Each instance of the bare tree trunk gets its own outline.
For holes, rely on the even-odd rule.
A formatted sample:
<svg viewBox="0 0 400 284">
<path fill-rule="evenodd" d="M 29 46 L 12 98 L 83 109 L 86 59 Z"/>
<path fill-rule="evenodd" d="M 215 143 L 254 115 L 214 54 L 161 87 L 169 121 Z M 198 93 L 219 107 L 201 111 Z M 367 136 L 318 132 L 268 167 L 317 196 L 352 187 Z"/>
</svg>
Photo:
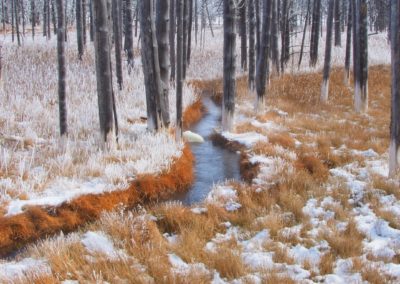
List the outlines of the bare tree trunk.
<svg viewBox="0 0 400 284">
<path fill-rule="evenodd" d="M 260 28 L 261 30 L 260 15 L 260 1 L 258 0 L 254 0 L 255 2 L 255 15 L 256 21 L 256 59 L 258 63 L 258 58 L 260 53 L 261 39 L 260 40 L 261 33 Z"/>
<path fill-rule="evenodd" d="M 307 29 L 308 21 L 309 23 L 310 5 L 310 0 L 308 0 L 307 3 L 307 10 L 306 15 L 303 32 L 302 40 L 301 44 L 300 57 L 299 55 L 298 69 L 300 70 L 302 60 L 303 56 L 304 48 L 305 38 Z"/>
<path fill-rule="evenodd" d="M 176 5 L 177 37 L 177 47 L 176 78 L 176 140 L 181 142 L 182 136 L 182 103 L 183 81 L 183 11 L 184 7 L 183 2 L 185 0 L 176 0 Z"/>
<path fill-rule="evenodd" d="M 341 22 L 341 18 L 340 9 L 341 1 L 339 0 L 335 0 L 334 14 L 335 28 L 335 46 L 341 46 L 341 28 L 340 26 Z"/>
<path fill-rule="evenodd" d="M 46 1 L 47 9 L 46 7 L 47 11 L 47 34 L 49 40 L 51 37 L 51 17 L 50 12 L 51 14 L 50 4 L 50 0 L 48 0 Z"/>
<path fill-rule="evenodd" d="M 21 5 L 20 9 L 21 7 L 21 11 L 22 15 L 21 14 L 22 20 L 22 33 L 24 37 L 25 35 L 25 5 L 23 0 L 21 0 L 20 5 Z"/>
<path fill-rule="evenodd" d="M 198 20 L 198 0 L 194 0 L 194 12 L 195 20 L 194 18 L 195 24 L 195 43 L 197 47 L 198 39 L 198 29 L 199 25 Z"/>
<path fill-rule="evenodd" d="M 130 72 L 134 65 L 133 41 L 133 16 L 132 9 L 133 9 L 131 0 L 125 0 L 125 42 L 124 46 L 126 51 L 128 63 L 128 68 L 129 72 Z"/>
<path fill-rule="evenodd" d="M 43 36 L 46 37 L 47 37 L 47 22 L 48 18 L 47 11 L 47 4 L 46 4 L 48 0 L 44 0 L 43 3 L 43 18 L 42 22 L 43 26 L 42 28 L 43 30 Z M 11 0 L 13 1 L 15 0 Z"/>
<path fill-rule="evenodd" d="M 107 0 L 97 0 L 93 2 L 94 6 L 94 16 L 96 24 L 95 27 L 95 47 L 96 69 L 97 87 L 99 111 L 100 126 L 101 138 L 104 143 L 113 143 L 114 141 L 113 133 L 114 127 L 114 121 L 113 96 L 111 60 L 111 54 L 110 33 L 108 19 Z"/>
<path fill-rule="evenodd" d="M 120 90 L 122 90 L 123 85 L 122 64 L 122 54 L 121 56 L 122 45 L 121 40 L 122 42 L 120 30 L 121 29 L 120 24 L 120 1 L 118 0 L 113 0 L 112 5 L 113 30 L 114 38 L 115 60 L 116 68 L 117 82 Z"/>
<path fill-rule="evenodd" d="M 256 0 L 248 0 L 248 8 L 249 30 L 249 60 L 248 81 L 248 86 L 249 90 L 254 91 L 255 89 L 255 58 L 256 60 L 255 51 L 256 53 L 255 46 L 255 28 L 256 24 L 255 19 L 255 12 L 254 1 Z"/>
<path fill-rule="evenodd" d="M 176 62 L 175 53 L 175 41 L 176 27 L 175 2 L 178 0 L 170 0 L 170 16 L 169 14 L 170 20 L 169 34 L 170 50 L 170 57 L 171 71 L 170 78 L 171 82 L 175 82 L 176 67 L 175 60 Z"/>
<path fill-rule="evenodd" d="M 246 0 L 242 0 L 239 4 L 240 22 L 240 27 L 241 47 L 241 69 L 244 71 L 248 70 L 247 69 L 247 34 L 246 13 Z"/>
<path fill-rule="evenodd" d="M 212 37 L 214 37 L 214 33 L 212 25 L 212 21 L 210 15 L 208 5 L 206 0 L 206 10 L 208 18 L 210 30 L 212 35 Z"/>
<path fill-rule="evenodd" d="M 56 0 L 58 20 L 57 21 L 58 25 L 57 40 L 57 46 L 58 68 L 58 89 L 59 109 L 59 113 L 60 133 L 61 137 L 68 135 L 67 118 L 66 93 L 66 71 L 65 48 L 65 28 L 64 9 L 63 0 Z"/>
<path fill-rule="evenodd" d="M 141 32 L 141 49 L 143 70 L 145 82 L 146 94 L 147 114 L 148 130 L 157 130 L 160 128 L 161 116 L 160 100 L 162 95 L 162 88 L 161 83 L 158 49 L 153 12 L 153 1 L 143 0 L 139 0 L 139 9 Z"/>
<path fill-rule="evenodd" d="M 21 38 L 19 28 L 19 7 L 18 9 L 19 4 L 19 0 L 14 0 L 14 10 L 15 16 L 14 14 L 15 19 L 16 31 L 18 46 L 21 46 Z"/>
<path fill-rule="evenodd" d="M 260 50 L 260 54 L 257 63 L 256 80 L 257 98 L 256 109 L 260 111 L 264 110 L 265 99 L 265 95 L 268 83 L 269 71 L 269 64 L 271 25 L 271 1 L 265 1 L 263 8 L 263 22 L 261 34 L 262 34 Z"/>
<path fill-rule="evenodd" d="M 82 60 L 83 52 L 83 39 L 82 28 L 83 30 L 82 23 L 82 0 L 76 0 L 76 24 L 77 34 L 78 52 L 78 56 L 79 60 Z M 106 10 L 107 12 L 107 7 Z"/>
<path fill-rule="evenodd" d="M 326 41 L 325 54 L 324 68 L 323 73 L 323 80 L 321 90 L 321 96 L 320 98 L 323 103 L 326 103 L 328 99 L 329 89 L 329 79 L 331 64 L 331 59 L 332 41 L 333 25 L 334 9 L 335 1 L 338 1 L 336 0 L 329 0 L 328 12 L 327 23 Z"/>
<path fill-rule="evenodd" d="M 187 53 L 186 57 L 187 62 L 187 66 L 191 65 L 190 64 L 191 52 L 192 32 L 193 16 L 193 0 L 187 0 L 189 1 L 188 6 L 189 10 L 188 17 L 188 34 Z"/>
<path fill-rule="evenodd" d="M 392 72 L 391 101 L 391 115 L 390 136 L 389 159 L 389 177 L 393 177 L 399 171 L 400 157 L 400 87 L 400 51 L 399 47 L 400 41 L 400 0 L 391 0 L 391 54 L 392 62 L 391 66 Z"/>
<path fill-rule="evenodd" d="M 35 34 L 36 17 L 35 10 L 35 0 L 32 0 L 30 1 L 31 5 L 31 19 L 32 33 L 32 37 L 34 40 Z"/>
<path fill-rule="evenodd" d="M 51 10 L 52 20 L 53 28 L 53 32 L 56 36 L 57 32 L 57 26 L 56 13 L 55 8 L 56 10 L 55 0 L 51 0 Z"/>
<path fill-rule="evenodd" d="M 280 72 L 279 58 L 278 39 L 278 29 L 279 31 L 278 22 L 278 17 L 277 0 L 272 0 L 271 9 L 272 7 L 271 22 L 271 47 L 272 63 L 275 68 L 275 71 L 279 76 Z"/>
<path fill-rule="evenodd" d="M 368 36 L 367 13 L 367 0 L 355 0 L 355 10 L 354 40 L 355 50 L 353 53 L 355 60 L 355 70 L 354 74 L 355 90 L 354 100 L 355 110 L 358 112 L 366 112 L 368 108 Z"/>
<path fill-rule="evenodd" d="M 223 0 L 224 9 L 223 7 L 224 23 L 224 75 L 223 73 L 224 81 L 224 91 L 222 109 L 222 127 L 223 131 L 231 131 L 233 126 L 234 115 L 235 109 L 235 98 L 236 84 L 235 80 L 236 64 L 236 43 L 235 20 L 235 15 L 236 13 L 235 8 L 235 4 L 234 0 Z"/>
<path fill-rule="evenodd" d="M 282 12 L 281 43 L 282 43 L 281 50 L 281 72 L 284 73 L 284 70 L 287 63 L 289 59 L 290 37 L 289 16 L 289 1 L 291 0 L 283 0 Z"/>
<path fill-rule="evenodd" d="M 318 59 L 319 33 L 320 26 L 321 10 L 321 0 L 314 0 L 313 10 L 312 23 L 311 32 L 310 53 L 310 66 L 314 68 L 316 64 Z"/>
<path fill-rule="evenodd" d="M 344 81 L 345 79 L 345 84 L 348 85 L 350 81 L 350 66 L 351 46 L 352 28 L 353 20 L 353 16 L 352 18 L 353 10 L 353 5 L 354 5 L 353 1 L 349 1 L 349 6 L 347 26 L 347 31 L 346 46 L 345 65 L 345 76 Z"/>
<path fill-rule="evenodd" d="M 169 24 L 170 0 L 157 0 L 157 8 L 156 27 L 158 47 L 158 52 L 160 68 L 160 77 L 162 84 L 162 95 L 160 101 L 162 124 L 164 127 L 168 127 L 170 123 L 169 108 L 169 95 L 170 73 L 170 57 L 169 46 Z"/>
<path fill-rule="evenodd" d="M 87 39 L 86 24 L 87 26 L 86 19 L 86 14 L 87 16 L 86 9 L 86 0 L 81 0 L 82 2 L 82 33 L 83 45 L 86 46 Z"/>
<path fill-rule="evenodd" d="M 11 19 L 12 35 L 12 42 L 14 42 L 14 38 L 15 36 L 14 37 L 15 30 L 14 32 L 15 24 L 15 16 L 14 9 L 15 11 L 14 5 L 15 7 L 15 1 L 17 0 L 11 0 Z"/>
<path fill-rule="evenodd" d="M 6 16 L 5 9 L 4 0 L 2 0 L 1 4 L 2 10 L 2 30 L 5 31 L 5 21 L 6 23 L 5 18 L 5 14 Z M 34 0 L 30 0 L 32 1 Z"/>
<path fill-rule="evenodd" d="M 188 5 L 187 0 L 184 0 L 183 7 L 183 59 L 184 57 L 183 64 L 183 79 L 186 79 L 186 75 L 187 59 L 187 43 L 188 31 L 187 33 L 188 25 Z"/>
<path fill-rule="evenodd" d="M 90 27 L 89 31 L 90 35 L 90 41 L 94 42 L 94 27 L 93 10 L 93 1 L 95 0 L 88 0 L 90 1 L 89 4 L 89 11 Z"/>
</svg>

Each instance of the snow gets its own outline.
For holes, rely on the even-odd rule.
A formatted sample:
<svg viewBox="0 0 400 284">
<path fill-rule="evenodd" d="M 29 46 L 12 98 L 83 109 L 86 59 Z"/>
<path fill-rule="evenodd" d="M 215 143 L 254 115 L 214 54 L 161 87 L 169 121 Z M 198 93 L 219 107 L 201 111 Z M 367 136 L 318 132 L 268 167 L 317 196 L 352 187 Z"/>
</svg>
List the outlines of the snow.
<svg viewBox="0 0 400 284">
<path fill-rule="evenodd" d="M 105 256 L 111 260 L 115 260 L 126 257 L 126 254 L 121 250 L 117 250 L 114 246 L 113 242 L 111 241 L 109 237 L 102 232 L 98 232 L 88 231 L 83 236 L 81 241 L 90 254 L 101 254 Z"/>
<path fill-rule="evenodd" d="M 258 142 L 263 141 L 268 141 L 268 138 L 261 134 L 254 132 L 250 132 L 242 133 L 238 134 L 229 132 L 222 132 L 222 136 L 226 138 L 228 140 L 237 142 L 249 148 L 253 146 Z"/>
<path fill-rule="evenodd" d="M 188 142 L 195 143 L 202 143 L 204 142 L 204 138 L 198 134 L 191 131 L 187 131 L 183 132 L 183 139 Z"/>
<path fill-rule="evenodd" d="M 237 203 L 238 198 L 236 190 L 231 187 L 232 186 L 220 185 L 216 185 L 218 186 L 214 186 L 205 199 L 206 203 L 214 204 L 220 207 L 224 207 L 227 211 L 235 211 L 241 208 L 241 204 Z"/>
<path fill-rule="evenodd" d="M 175 254 L 171 253 L 172 254 L 168 254 L 168 259 L 172 266 L 172 269 L 173 273 L 184 276 L 187 275 L 194 273 L 202 275 L 206 275 L 210 273 L 210 272 L 207 268 L 203 263 L 197 263 L 189 264 L 183 261 L 180 257 Z"/>
<path fill-rule="evenodd" d="M 195 207 L 196 208 L 191 208 L 191 212 L 195 213 L 193 214 L 197 214 L 199 215 L 207 212 L 208 211 L 207 208 Z"/>
<path fill-rule="evenodd" d="M 36 275 L 51 274 L 51 269 L 46 261 L 42 260 L 39 260 L 31 258 L 25 258 L 19 261 L 4 262 L 0 261 L 0 281 L 11 281 L 24 276 L 28 274 Z"/>
</svg>

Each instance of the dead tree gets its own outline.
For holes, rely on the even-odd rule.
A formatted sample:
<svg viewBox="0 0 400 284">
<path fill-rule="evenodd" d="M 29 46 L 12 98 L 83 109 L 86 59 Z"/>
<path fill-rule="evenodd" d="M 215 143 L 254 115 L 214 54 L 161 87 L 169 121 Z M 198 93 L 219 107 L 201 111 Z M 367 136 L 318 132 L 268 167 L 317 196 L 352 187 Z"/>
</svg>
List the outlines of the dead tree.
<svg viewBox="0 0 400 284">
<path fill-rule="evenodd" d="M 319 33 L 320 28 L 321 10 L 321 0 L 314 0 L 313 10 L 312 21 L 311 33 L 310 48 L 310 66 L 314 68 L 316 64 L 318 59 Z"/>
<path fill-rule="evenodd" d="M 302 60 L 304 51 L 304 46 L 307 29 L 308 24 L 309 20 L 310 8 L 310 0 L 307 0 L 307 8 L 306 15 L 305 19 L 303 32 L 301 46 L 300 52 L 298 66 L 299 71 L 300 69 Z"/>
<path fill-rule="evenodd" d="M 59 109 L 59 113 L 60 133 L 61 137 L 66 136 L 68 132 L 67 123 L 67 117 L 66 94 L 66 71 L 65 48 L 65 28 L 64 9 L 63 0 L 56 0 L 57 10 L 57 25 L 58 29 L 57 34 L 57 47 L 58 69 L 58 89 Z"/>
<path fill-rule="evenodd" d="M 183 79 L 187 78 L 186 77 L 187 59 L 187 46 L 188 30 L 187 32 L 188 24 L 188 5 L 187 0 L 184 0 L 183 7 L 183 59 L 184 57 L 183 64 Z"/>
<path fill-rule="evenodd" d="M 335 0 L 334 14 L 335 32 L 335 46 L 341 46 L 341 16 L 340 12 L 341 4 L 341 0 Z"/>
<path fill-rule="evenodd" d="M 111 50 L 110 35 L 108 15 L 109 13 L 107 9 L 107 0 L 97 0 L 93 2 L 95 25 L 95 48 L 96 70 L 98 101 L 100 126 L 101 140 L 104 143 L 113 143 L 114 141 L 113 133 L 115 125 L 114 125 L 116 113 L 113 107 L 114 103 L 112 81 L 111 58 Z"/>
<path fill-rule="evenodd" d="M 147 116 L 148 129 L 152 131 L 160 129 L 161 115 L 160 101 L 162 94 L 162 88 L 161 84 L 158 48 L 155 27 L 153 1 L 143 0 L 138 0 L 141 31 L 141 50 L 142 62 L 145 84 L 146 94 Z"/>
<path fill-rule="evenodd" d="M 81 10 L 82 20 L 82 35 L 83 45 L 86 46 L 87 37 L 86 28 L 87 23 L 86 22 L 86 0 L 81 0 L 82 2 L 81 6 L 82 12 Z M 118 0 L 119 3 L 120 0 Z"/>
<path fill-rule="evenodd" d="M 280 71 L 279 54 L 279 52 L 278 45 L 279 47 L 278 40 L 279 27 L 278 22 L 278 9 L 277 0 L 272 0 L 271 9 L 272 7 L 271 18 L 271 54 L 272 64 L 274 68 L 275 66 L 275 72 L 279 75 Z"/>
<path fill-rule="evenodd" d="M 282 8 L 282 12 L 281 33 L 281 72 L 284 73 L 284 70 L 290 56 L 290 32 L 289 13 L 290 9 L 289 8 L 289 1 L 291 0 L 281 0 L 283 1 Z"/>
<path fill-rule="evenodd" d="M 328 7 L 327 26 L 326 24 L 327 29 L 326 34 L 326 39 L 325 56 L 323 74 L 323 80 L 321 88 L 321 96 L 320 98 L 323 103 L 326 103 L 328 99 L 329 89 L 329 80 L 331 65 L 332 38 L 333 28 L 334 7 L 337 0 L 329 0 Z"/>
<path fill-rule="evenodd" d="M 183 7 L 184 9 L 183 0 L 176 0 L 176 12 L 177 34 L 177 49 L 176 58 L 177 56 L 176 65 L 176 140 L 181 142 L 182 136 L 182 130 L 183 126 L 182 121 L 182 103 L 183 81 Z"/>
<path fill-rule="evenodd" d="M 32 35 L 33 40 L 35 36 L 35 31 L 36 21 L 35 0 L 31 0 L 30 2 L 31 6 L 31 21 Z"/>
<path fill-rule="evenodd" d="M 269 0 L 264 3 L 263 10 L 263 21 L 261 33 L 261 41 L 260 52 L 257 63 L 256 78 L 256 84 L 257 96 L 256 109 L 261 112 L 264 108 L 265 100 L 265 95 L 267 87 L 269 74 L 269 60 L 270 48 L 271 26 L 271 11 L 272 13 L 271 4 L 271 0 Z"/>
<path fill-rule="evenodd" d="M 235 98 L 236 84 L 235 80 L 236 64 L 236 43 L 235 20 L 235 13 L 236 15 L 235 6 L 235 0 L 223 0 L 223 11 L 224 33 L 224 59 L 223 63 L 224 67 L 223 81 L 224 81 L 223 85 L 224 91 L 223 97 L 222 112 L 222 127 L 223 131 L 228 131 L 232 130 L 235 107 Z"/>
<path fill-rule="evenodd" d="M 124 47 L 127 57 L 128 68 L 129 72 L 130 72 L 134 65 L 133 41 L 133 25 L 132 0 L 125 0 L 125 15 L 124 19 L 125 33 L 125 40 Z"/>
<path fill-rule="evenodd" d="M 260 32 L 261 27 L 260 18 L 260 0 L 254 0 L 255 7 L 255 11 L 256 29 L 256 61 L 258 61 L 258 57 L 260 52 L 260 44 L 261 46 L 260 40 L 261 30 Z"/>
<path fill-rule="evenodd" d="M 112 5 L 112 9 L 113 31 L 114 39 L 115 61 L 117 81 L 120 90 L 122 90 L 123 83 L 122 66 L 122 57 L 121 53 L 122 47 L 122 40 L 120 30 L 121 29 L 120 24 L 120 1 L 118 0 L 113 0 Z"/>
<path fill-rule="evenodd" d="M 175 12 L 177 7 L 175 6 L 176 0 L 170 0 L 170 16 L 169 14 L 170 19 L 169 26 L 169 33 L 170 53 L 170 59 L 171 69 L 170 78 L 171 82 L 175 82 L 176 72 L 176 67 L 175 60 L 176 62 L 175 49 L 175 45 L 176 25 L 176 16 Z"/>
<path fill-rule="evenodd" d="M 188 21 L 187 34 L 188 32 L 187 39 L 187 49 L 186 58 L 187 66 L 191 65 L 190 64 L 191 52 L 192 32 L 193 16 L 193 0 L 186 0 L 189 2 L 188 5 L 188 10 L 189 8 L 188 15 Z"/>
<path fill-rule="evenodd" d="M 241 45 L 241 69 L 245 71 L 247 70 L 247 28 L 246 5 L 246 0 L 241 0 L 239 4 L 239 25 L 240 29 Z"/>
<path fill-rule="evenodd" d="M 356 112 L 366 112 L 368 108 L 368 34 L 367 13 L 368 15 L 367 6 L 367 0 L 355 0 L 355 4 L 353 12 L 354 23 L 353 28 L 353 38 L 354 50 L 353 54 L 354 62 L 354 93 L 354 104 Z"/>
<path fill-rule="evenodd" d="M 83 41 L 83 36 L 82 17 L 82 0 L 76 0 L 76 10 L 75 8 L 76 16 L 76 22 L 77 38 L 78 52 L 78 56 L 79 60 L 82 60 L 83 52 L 84 52 Z"/>
<path fill-rule="evenodd" d="M 353 1 L 349 1 L 348 10 L 347 30 L 346 44 L 345 67 L 345 76 L 344 80 L 346 85 L 348 85 L 350 80 L 350 66 L 351 46 L 352 31 L 353 19 L 352 15 L 353 13 Z"/>
<path fill-rule="evenodd" d="M 400 51 L 399 47 L 400 41 L 400 0 L 391 0 L 391 58 L 392 62 L 391 67 L 392 75 L 391 98 L 391 115 L 390 136 L 389 159 L 389 177 L 393 177 L 399 170 L 400 156 L 400 89 Z"/>
<path fill-rule="evenodd" d="M 157 35 L 158 51 L 159 60 L 160 68 L 160 77 L 162 84 L 162 94 L 160 100 L 161 114 L 162 124 L 164 127 L 168 127 L 170 123 L 169 108 L 169 95 L 170 73 L 170 65 L 169 38 L 169 26 L 170 0 L 157 0 L 156 30 Z"/>
<path fill-rule="evenodd" d="M 14 10 L 15 16 L 14 14 L 15 22 L 16 31 L 18 46 L 21 46 L 21 37 L 19 27 L 19 0 L 14 0 Z"/>
<path fill-rule="evenodd" d="M 255 11 L 254 0 L 248 0 L 248 10 L 249 32 L 249 60 L 248 81 L 248 86 L 249 90 L 254 91 L 255 89 L 255 62 L 256 58 L 255 53 L 256 52 L 255 47 L 255 30 L 256 26 L 255 15 Z"/>
</svg>

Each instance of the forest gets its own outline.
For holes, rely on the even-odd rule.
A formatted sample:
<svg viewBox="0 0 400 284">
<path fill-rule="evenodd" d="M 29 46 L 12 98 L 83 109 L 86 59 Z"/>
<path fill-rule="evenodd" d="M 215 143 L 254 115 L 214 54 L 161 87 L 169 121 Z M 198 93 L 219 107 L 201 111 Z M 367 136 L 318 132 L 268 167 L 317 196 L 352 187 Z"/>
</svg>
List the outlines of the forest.
<svg viewBox="0 0 400 284">
<path fill-rule="evenodd" d="M 0 283 L 59 283 L 64 284 L 87 283 L 233 283 L 400 283 L 400 0 L 0 0 Z"/>
</svg>

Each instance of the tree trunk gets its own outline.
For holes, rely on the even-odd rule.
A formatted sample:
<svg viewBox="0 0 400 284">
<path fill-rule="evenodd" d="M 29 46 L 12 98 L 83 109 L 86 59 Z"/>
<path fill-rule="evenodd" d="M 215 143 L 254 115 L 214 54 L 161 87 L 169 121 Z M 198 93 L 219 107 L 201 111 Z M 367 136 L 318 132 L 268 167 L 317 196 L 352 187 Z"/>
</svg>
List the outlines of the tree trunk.
<svg viewBox="0 0 400 284">
<path fill-rule="evenodd" d="M 321 10 L 321 0 L 314 0 L 313 10 L 312 23 L 311 31 L 310 52 L 310 66 L 314 68 L 316 64 L 318 59 L 319 33 L 320 26 Z"/>
<path fill-rule="evenodd" d="M 176 58 L 177 56 L 176 69 L 176 140 L 180 142 L 182 138 L 182 103 L 183 81 L 183 7 L 184 9 L 183 0 L 176 0 L 176 5 L 177 37 L 177 51 Z"/>
<path fill-rule="evenodd" d="M 15 36 L 14 37 L 15 32 L 14 27 L 15 29 L 15 15 L 14 11 L 15 1 L 17 0 L 11 0 L 11 20 L 12 36 L 12 42 L 14 42 L 14 38 Z"/>
<path fill-rule="evenodd" d="M 36 17 L 35 10 L 35 0 L 32 0 L 30 1 L 31 5 L 31 19 L 32 33 L 32 37 L 34 40 L 35 34 Z"/>
<path fill-rule="evenodd" d="M 112 73 L 111 66 L 111 54 L 110 33 L 108 19 L 107 0 L 97 0 L 93 2 L 94 6 L 95 30 L 95 47 L 96 69 L 97 88 L 101 138 L 104 143 L 113 143 L 114 116 L 113 101 Z"/>
<path fill-rule="evenodd" d="M 224 89 L 222 109 L 222 127 L 223 131 L 231 131 L 233 126 L 234 115 L 235 107 L 235 98 L 236 84 L 235 80 L 236 62 L 236 44 L 235 21 L 235 13 L 236 15 L 235 7 L 236 3 L 234 1 L 236 0 L 223 0 L 224 9 L 223 7 L 224 25 L 224 72 L 223 76 L 224 84 Z"/>
<path fill-rule="evenodd" d="M 43 3 L 43 18 L 42 22 L 43 26 L 42 27 L 43 31 L 41 32 L 43 32 L 43 36 L 46 37 L 47 37 L 47 18 L 48 20 L 47 13 L 47 6 L 46 2 L 49 0 L 44 0 Z M 13 2 L 15 0 L 11 0 L 13 4 Z"/>
<path fill-rule="evenodd" d="M 390 136 L 389 159 L 389 177 L 393 177 L 399 171 L 400 157 L 400 87 L 400 51 L 399 47 L 400 41 L 400 0 L 391 0 L 391 56 L 392 62 L 391 66 L 392 72 L 391 101 L 391 115 Z"/>
<path fill-rule="evenodd" d="M 305 38 L 307 30 L 307 26 L 309 21 L 310 7 L 310 0 L 308 0 L 307 3 L 307 9 L 306 16 L 304 24 L 303 34 L 302 37 L 301 48 L 299 57 L 298 68 L 300 70 L 302 60 L 303 56 L 304 48 Z"/>
<path fill-rule="evenodd" d="M 256 24 L 255 19 L 255 12 L 254 1 L 256 0 L 248 0 L 248 8 L 249 30 L 249 60 L 248 81 L 248 86 L 249 90 L 254 91 L 255 89 L 255 58 L 256 60 L 255 51 L 256 53 L 255 46 L 255 28 Z"/>
<path fill-rule="evenodd" d="M 340 7 L 341 1 L 339 0 L 335 0 L 334 14 L 335 28 L 335 46 L 341 46 L 341 22 Z"/>
<path fill-rule="evenodd" d="M 175 4 L 176 0 L 170 0 L 170 21 L 169 23 L 170 27 L 169 32 L 170 52 L 170 57 L 171 71 L 170 78 L 171 82 L 175 82 L 176 67 L 175 60 L 176 62 L 175 53 L 175 44 L 176 24 L 176 19 L 175 10 L 176 12 Z"/>
<path fill-rule="evenodd" d="M 47 36 L 49 40 L 51 37 L 51 17 L 50 12 L 51 14 L 50 4 L 50 0 L 47 0 L 46 4 L 47 6 L 46 11 L 47 9 Z"/>
<path fill-rule="evenodd" d="M 162 124 L 164 127 L 168 127 L 170 123 L 169 108 L 169 94 L 170 72 L 170 65 L 169 38 L 169 26 L 170 0 L 157 0 L 157 8 L 156 27 L 158 47 L 158 52 L 160 68 L 160 78 L 162 82 L 162 95 L 160 101 Z"/>
<path fill-rule="evenodd" d="M 367 10 L 367 0 L 356 0 L 354 10 L 355 11 L 354 40 L 355 51 L 353 53 L 355 60 L 355 70 L 354 74 L 355 90 L 354 100 L 355 110 L 358 112 L 366 112 L 368 108 L 368 39 Z"/>
<path fill-rule="evenodd" d="M 61 137 L 68 135 L 67 120 L 66 92 L 66 71 L 65 48 L 65 28 L 64 9 L 63 0 L 56 0 L 57 10 L 57 16 L 58 14 L 57 23 L 58 28 L 57 35 L 57 47 L 58 69 L 58 87 L 59 109 L 59 113 L 60 133 Z"/>
<path fill-rule="evenodd" d="M 346 46 L 345 65 L 345 76 L 344 81 L 345 79 L 345 84 L 348 85 L 350 81 L 350 66 L 351 46 L 352 28 L 353 20 L 352 16 L 353 12 L 353 7 L 354 3 L 351 1 L 349 1 L 348 13 L 347 30 Z"/>
<path fill-rule="evenodd" d="M 82 0 L 76 0 L 76 22 L 77 36 L 78 52 L 78 56 L 79 60 L 82 60 L 83 52 L 83 33 L 82 28 L 83 30 L 82 23 Z M 106 10 L 107 12 L 107 8 L 105 8 Z"/>
<path fill-rule="evenodd" d="M 256 59 L 258 63 L 258 59 L 260 51 L 260 46 L 261 44 L 260 39 L 261 33 L 260 29 L 261 25 L 260 20 L 260 1 L 258 0 L 254 0 L 255 8 L 256 29 Z"/>
<path fill-rule="evenodd" d="M 279 29 L 278 21 L 278 17 L 277 0 L 272 0 L 271 9 L 272 7 L 271 22 L 271 47 L 272 63 L 275 68 L 275 72 L 279 75 L 280 71 L 279 60 L 278 37 Z"/>
<path fill-rule="evenodd" d="M 19 27 L 19 7 L 18 9 L 19 4 L 19 0 L 14 0 L 14 14 L 15 21 L 16 31 L 18 46 L 21 46 L 21 39 Z"/>
<path fill-rule="evenodd" d="M 94 40 L 94 27 L 93 10 L 93 1 L 95 0 L 90 0 L 89 5 L 89 14 L 90 28 L 89 26 L 90 41 L 93 42 Z"/>
<path fill-rule="evenodd" d="M 183 7 L 183 59 L 184 57 L 183 64 L 183 71 L 182 76 L 183 74 L 183 79 L 186 79 L 186 75 L 187 59 L 187 40 L 188 32 L 187 34 L 188 20 L 188 9 L 187 0 L 184 0 Z"/>
<path fill-rule="evenodd" d="M 128 64 L 128 68 L 129 72 L 130 72 L 134 65 L 133 41 L 133 16 L 132 9 L 133 9 L 131 0 L 125 0 L 125 42 L 124 47 L 126 51 Z"/>
<path fill-rule="evenodd" d="M 240 27 L 241 47 L 241 69 L 244 71 L 248 70 L 247 69 L 247 32 L 246 11 L 246 0 L 242 0 L 239 4 L 240 22 Z"/>
<path fill-rule="evenodd" d="M 122 47 L 122 40 L 120 30 L 121 29 L 120 24 L 120 1 L 118 0 L 113 0 L 112 4 L 113 30 L 114 38 L 115 60 L 116 68 L 117 82 L 120 90 L 122 90 L 123 83 L 122 66 L 122 57 L 121 53 Z"/>
<path fill-rule="evenodd" d="M 210 30 L 212 35 L 213 38 L 214 36 L 213 28 L 212 26 L 212 22 L 209 11 L 207 1 L 206 2 L 206 10 L 208 18 Z"/>
<path fill-rule="evenodd" d="M 86 0 L 81 0 L 82 2 L 82 20 L 82 33 L 83 45 L 86 46 L 87 37 L 86 26 L 87 25 L 86 20 L 86 14 L 87 16 L 86 9 Z"/>
<path fill-rule="evenodd" d="M 289 1 L 291 0 L 283 0 L 282 9 L 282 19 L 281 44 L 282 42 L 281 51 L 281 72 L 284 73 L 284 70 L 287 63 L 289 59 L 290 38 L 289 15 Z"/>
<path fill-rule="evenodd" d="M 53 28 L 53 32 L 56 36 L 57 32 L 57 26 L 56 13 L 55 0 L 51 0 L 51 10 L 52 20 Z"/>
<path fill-rule="evenodd" d="M 191 65 L 190 64 L 191 52 L 192 32 L 193 16 L 193 0 L 187 0 L 189 1 L 188 6 L 189 10 L 188 17 L 188 34 L 187 53 L 186 57 L 187 62 L 187 66 Z"/>
<path fill-rule="evenodd" d="M 261 34 L 262 34 L 260 50 L 260 54 L 257 62 L 256 81 L 257 97 L 256 110 L 263 111 L 264 107 L 265 94 L 268 82 L 269 72 L 269 58 L 270 50 L 271 14 L 271 0 L 269 0 L 264 3 L 263 10 L 263 22 Z"/>
<path fill-rule="evenodd" d="M 328 99 L 329 89 L 329 79 L 331 64 L 332 37 L 333 29 L 333 24 L 334 10 L 335 2 L 338 0 L 329 0 L 328 12 L 327 21 L 326 43 L 325 52 L 325 57 L 323 73 L 323 80 L 321 90 L 321 96 L 320 98 L 323 103 L 326 103 Z"/>
<path fill-rule="evenodd" d="M 160 75 L 158 48 L 153 11 L 153 1 L 143 0 L 139 0 L 139 9 L 141 32 L 141 45 L 142 63 L 145 82 L 146 94 L 147 114 L 148 130 L 157 130 L 160 128 L 161 116 L 160 101 L 162 94 L 162 89 Z"/>
<path fill-rule="evenodd" d="M 195 20 L 194 18 L 195 24 L 195 43 L 197 47 L 198 39 L 198 29 L 199 25 L 198 20 L 198 0 L 194 0 L 194 12 Z"/>
</svg>

